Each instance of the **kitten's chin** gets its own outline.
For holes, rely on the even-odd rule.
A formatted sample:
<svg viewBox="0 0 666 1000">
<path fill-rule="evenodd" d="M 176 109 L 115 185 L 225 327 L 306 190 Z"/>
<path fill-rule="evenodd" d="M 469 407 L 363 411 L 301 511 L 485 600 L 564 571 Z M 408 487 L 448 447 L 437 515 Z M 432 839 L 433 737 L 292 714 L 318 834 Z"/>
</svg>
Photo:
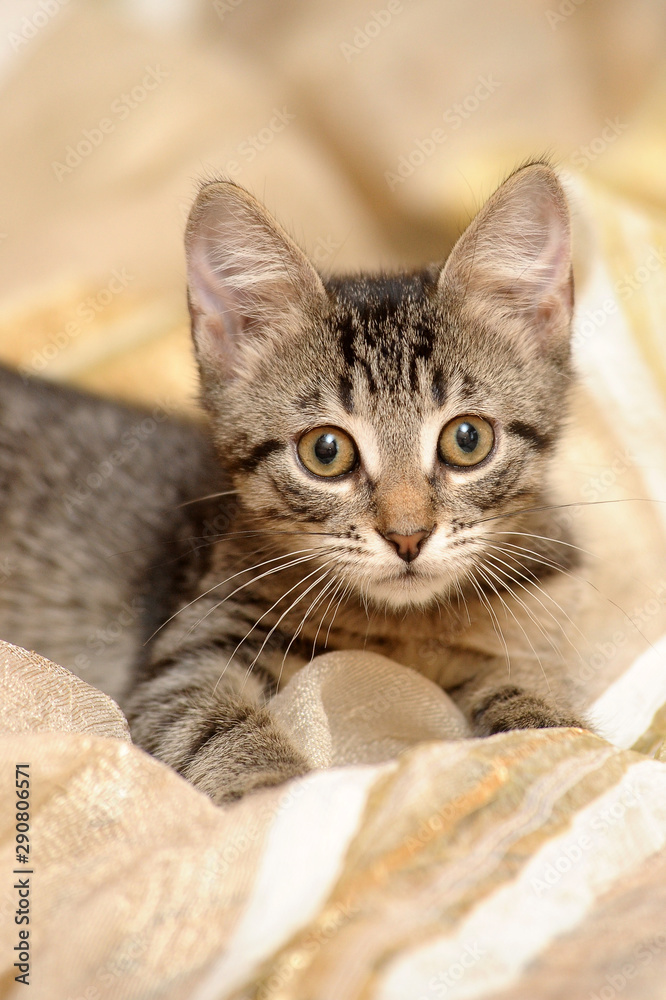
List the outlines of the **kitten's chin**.
<svg viewBox="0 0 666 1000">
<path fill-rule="evenodd" d="M 442 581 L 438 581 L 414 574 L 404 574 L 394 578 L 387 578 L 363 584 L 363 595 L 374 603 L 382 607 L 397 610 L 404 610 L 412 608 L 424 608 L 433 602 L 438 594 L 445 588 Z"/>
</svg>

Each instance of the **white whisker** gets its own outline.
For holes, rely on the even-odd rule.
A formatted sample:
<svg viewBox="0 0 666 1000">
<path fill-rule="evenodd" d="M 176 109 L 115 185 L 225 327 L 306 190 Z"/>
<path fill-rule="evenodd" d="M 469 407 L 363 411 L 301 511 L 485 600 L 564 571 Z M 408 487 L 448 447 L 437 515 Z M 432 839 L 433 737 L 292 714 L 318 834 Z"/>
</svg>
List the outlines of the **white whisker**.
<svg viewBox="0 0 666 1000">
<path fill-rule="evenodd" d="M 508 563 L 496 556 L 486 553 L 486 560 L 491 560 L 494 568 L 511 584 L 519 587 L 534 598 L 552 620 L 571 647 L 582 664 L 586 664 L 584 658 L 558 619 L 540 598 L 505 569 L 501 569 L 496 563 L 500 563 L 511 568 Z M 519 573 L 529 584 L 537 589 L 557 607 L 572 625 L 574 628 L 578 628 L 560 605 L 544 590 L 523 574 Z M 548 636 L 539 623 L 539 628 L 562 659 L 564 659 L 562 651 L 556 648 L 554 643 Z M 529 609 L 524 605 L 525 609 L 536 625 L 539 621 L 533 617 Z M 521 603 L 515 592 L 512 596 Z M 583 633 L 578 629 L 582 637 L 586 641 Z M 490 569 L 486 561 L 486 568 Z"/>
<path fill-rule="evenodd" d="M 343 580 L 339 580 L 336 585 L 331 596 L 320 621 L 319 626 L 315 635 L 312 648 L 311 660 L 315 657 L 317 640 L 325 619 L 336 597 L 343 585 Z"/>
<path fill-rule="evenodd" d="M 502 644 L 504 648 L 506 658 L 508 675 L 510 678 L 511 672 L 511 662 L 507 644 L 499 620 L 491 603 L 476 580 L 470 576 L 469 581 L 472 585 L 483 607 L 488 611 L 495 633 Z"/>
<path fill-rule="evenodd" d="M 628 613 L 616 602 L 596 586 L 593 582 L 586 578 L 574 573 L 555 562 L 523 546 L 519 546 L 509 542 L 502 543 L 513 550 L 527 553 L 533 561 L 553 569 L 572 579 L 586 584 L 590 587 L 605 600 L 618 610 L 644 640 L 651 649 L 655 648 Z"/>
<path fill-rule="evenodd" d="M 328 645 L 329 636 L 334 622 L 343 601 L 348 597 L 351 592 L 351 584 L 347 584 L 337 604 L 332 618 L 327 631 L 324 644 L 324 648 L 326 649 Z"/>
<path fill-rule="evenodd" d="M 206 618 L 234 596 L 242 590 L 264 578 L 313 560 L 317 557 L 319 550 L 315 549 L 315 554 L 304 556 L 299 556 L 298 558 L 266 571 L 240 585 L 227 595 L 220 601 L 215 603 L 201 618 L 190 627 L 180 641 L 182 643 L 195 629 L 199 627 Z M 220 585 L 216 585 L 200 597 L 207 596 Z M 275 562 L 277 559 L 271 559 L 266 562 Z M 223 582 L 229 582 L 232 577 Z M 196 601 L 192 601 L 189 606 Z M 241 574 L 235 574 L 236 577 Z"/>
<path fill-rule="evenodd" d="M 486 554 L 486 558 L 492 559 L 494 564 L 498 563 L 517 574 L 531 586 L 537 590 L 553 603 L 571 625 L 580 635 L 585 642 L 590 642 L 579 627 L 561 605 L 539 583 L 535 573 L 521 564 L 517 567 L 510 564 L 496 555 Z M 499 570 L 504 572 L 508 579 L 529 593 L 530 589 L 509 573 Z M 489 544 L 490 548 L 517 560 L 516 556 L 497 545 Z M 561 629 L 562 627 L 553 614 L 534 593 L 535 598 Z M 579 652 L 571 640 L 562 629 L 563 633 L 580 657 Z"/>
<path fill-rule="evenodd" d="M 486 574 L 485 570 L 492 572 L 484 563 L 484 568 L 478 567 L 478 570 L 487 584 L 496 595 L 505 609 L 512 617 L 524 635 L 538 662 L 549 690 L 550 692 L 550 685 L 541 659 L 522 624 L 492 581 Z M 539 623 L 530 614 L 530 618 L 538 625 Z M 517 597 L 514 593 L 512 596 Z"/>
<path fill-rule="evenodd" d="M 320 571 L 323 567 L 319 566 L 301 579 L 278 598 L 255 622 L 234 649 L 226 662 L 215 686 L 214 691 L 215 692 L 229 665 L 240 648 L 247 639 L 263 619 L 274 610 L 281 601 L 295 590 L 311 577 Z M 284 615 L 295 605 L 292 604 L 273 627 L 266 636 L 259 651 L 250 665 L 249 671 L 254 666 L 270 637 L 284 617 Z M 306 595 L 302 594 L 297 600 Z M 329 563 L 333 560 L 328 560 Z"/>
<path fill-rule="evenodd" d="M 308 617 L 320 602 L 324 600 L 326 595 L 335 584 L 335 578 L 326 582 L 322 590 L 311 603 L 303 616 L 299 625 L 293 634 L 284 652 L 277 683 L 279 685 L 287 656 L 292 645 L 297 639 L 304 627 Z M 320 578 L 316 583 L 322 582 L 325 577 L 331 574 L 334 570 L 328 570 L 323 578 Z"/>
<path fill-rule="evenodd" d="M 319 551 L 317 547 L 310 547 L 305 549 L 299 550 L 266 560 L 256 565 L 241 570 L 222 581 L 216 584 L 180 608 L 155 630 L 149 637 L 144 645 L 151 641 L 156 634 L 180 614 L 188 608 L 220 587 L 241 575 L 277 561 L 282 558 L 289 558 L 300 553 Z"/>
<path fill-rule="evenodd" d="M 284 619 L 303 598 L 316 586 L 326 578 L 331 570 L 326 570 L 322 575 L 306 588 L 304 592 L 298 595 L 285 611 L 281 614 L 264 639 L 260 648 L 248 668 L 248 674 L 256 664 L 266 645 L 281 623 Z M 318 573 L 334 560 L 329 560 L 324 565 L 319 567 L 314 571 L 306 575 L 296 586 L 299 586 L 306 582 L 310 577 Z M 255 624 L 238 646 L 240 646 L 257 625 L 268 612 L 266 612 Z M 297 588 L 294 587 L 284 595 L 282 599 Z M 235 655 L 235 650 L 231 658 Z"/>
</svg>

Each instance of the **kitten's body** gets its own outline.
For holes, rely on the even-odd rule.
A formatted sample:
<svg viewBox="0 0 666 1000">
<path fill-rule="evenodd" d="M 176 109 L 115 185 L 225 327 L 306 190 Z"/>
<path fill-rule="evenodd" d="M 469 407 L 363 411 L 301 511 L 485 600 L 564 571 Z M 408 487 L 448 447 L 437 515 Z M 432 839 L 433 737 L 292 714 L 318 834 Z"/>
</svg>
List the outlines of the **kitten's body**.
<svg viewBox="0 0 666 1000">
<path fill-rule="evenodd" d="M 529 726 L 577 724 L 567 706 L 561 645 L 571 580 L 554 569 L 569 567 L 574 550 L 551 515 L 548 481 L 571 374 L 567 352 L 571 301 L 566 222 L 560 190 L 546 167 L 516 174 L 462 239 L 446 266 L 410 276 L 331 280 L 325 286 L 294 245 L 247 195 L 232 185 L 212 185 L 202 192 L 189 224 L 190 302 L 206 409 L 227 476 L 216 469 L 204 435 L 166 420 L 91 495 L 65 510 L 61 498 L 103 462 L 138 415 L 4 377 L 4 466 L 16 497 L 6 501 L 2 545 L 14 573 L 5 581 L 0 636 L 34 648 L 75 669 L 95 630 L 108 628 L 123 602 L 138 613 L 114 646 L 106 644 L 97 663 L 133 662 L 133 679 L 126 705 L 135 739 L 221 802 L 306 769 L 263 707 L 279 684 L 322 649 L 373 649 L 428 674 L 456 697 L 479 734 Z M 442 460 L 441 428 L 474 413 L 494 437 L 488 457 L 464 467 Z M 303 465 L 302 443 L 310 428 L 328 428 L 356 449 L 355 464 L 334 477 Z M 523 230 L 501 245 L 517 222 Z M 15 469 L 28 463 L 19 486 Z M 37 457 L 32 442 L 43 435 Z M 36 463 L 47 472 L 35 480 Z"/>
<path fill-rule="evenodd" d="M 224 474 L 214 458 L 207 436 L 198 429 L 166 418 L 163 407 L 148 411 L 122 406 L 73 390 L 30 379 L 0 367 L 0 638 L 36 650 L 120 698 L 150 633 L 175 610 L 178 602 L 207 566 L 207 551 L 198 540 L 218 513 L 205 504 L 179 505 L 225 486 Z"/>
</svg>

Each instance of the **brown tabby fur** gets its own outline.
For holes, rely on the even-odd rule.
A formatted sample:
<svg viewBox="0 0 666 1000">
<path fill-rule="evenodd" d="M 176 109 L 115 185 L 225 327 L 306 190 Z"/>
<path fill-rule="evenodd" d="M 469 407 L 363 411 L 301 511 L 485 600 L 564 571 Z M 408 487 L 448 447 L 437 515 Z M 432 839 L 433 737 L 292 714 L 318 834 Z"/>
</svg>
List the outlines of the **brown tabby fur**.
<svg viewBox="0 0 666 1000">
<path fill-rule="evenodd" d="M 37 649 L 73 668 L 99 622 L 109 620 L 121 602 L 133 601 L 137 616 L 116 644 L 104 644 L 97 665 L 133 664 L 125 703 L 134 739 L 221 803 L 303 772 L 307 767 L 265 708 L 278 686 L 323 649 L 373 649 L 425 673 L 453 695 L 479 736 L 517 728 L 580 725 L 567 704 L 566 626 L 576 590 L 568 574 L 577 550 L 557 524 L 549 484 L 572 377 L 569 338 L 573 300 L 567 208 L 559 183 L 547 165 L 536 163 L 517 171 L 492 197 L 458 242 L 446 263 L 418 273 L 322 279 L 297 247 L 248 193 L 228 182 L 204 185 L 191 213 L 186 236 L 193 335 L 218 466 L 204 434 L 166 420 L 136 457 L 130 456 L 93 500 L 70 509 L 62 501 L 69 484 L 103 456 L 136 417 L 121 408 L 4 375 L 2 446 L 24 473 L 21 487 L 7 459 L 1 551 L 17 568 L 0 601 L 0 636 Z M 308 472 L 298 458 L 297 443 L 306 431 L 323 426 L 340 428 L 356 442 L 359 463 L 343 477 L 323 478 Z M 495 446 L 480 465 L 455 469 L 438 457 L 437 438 L 450 419 L 470 413 L 485 418 L 494 428 Z M 426 534 L 416 559 L 402 560 L 388 535 Z"/>
</svg>

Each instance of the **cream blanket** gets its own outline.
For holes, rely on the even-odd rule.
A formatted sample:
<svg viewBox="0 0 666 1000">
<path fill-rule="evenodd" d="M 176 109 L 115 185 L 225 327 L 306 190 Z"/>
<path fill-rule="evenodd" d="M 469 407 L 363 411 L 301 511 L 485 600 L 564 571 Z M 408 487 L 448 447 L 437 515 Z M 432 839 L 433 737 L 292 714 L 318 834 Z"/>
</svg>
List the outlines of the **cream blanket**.
<svg viewBox="0 0 666 1000">
<path fill-rule="evenodd" d="M 550 148 L 559 159 L 574 213 L 578 304 L 574 344 L 583 382 L 559 472 L 570 516 L 589 555 L 581 576 L 581 607 L 570 659 L 576 704 L 603 737 L 563 729 L 468 740 L 463 722 L 443 692 L 409 669 L 364 653 L 323 656 L 294 679 L 272 706 L 314 765 L 311 775 L 222 810 L 131 744 L 123 715 L 110 699 L 63 669 L 4 643 L 0 651 L 0 996 L 63 1000 L 436 1000 L 440 998 L 662 1000 L 666 991 L 666 626 L 666 250 L 664 13 L 658 5 L 588 4 L 523 1 L 507 5 L 381 3 L 367 13 L 351 0 L 330 4 L 232 0 L 200 5 L 201 26 L 167 30 L 165 6 L 151 27 L 126 20 L 143 5 L 88 5 L 69 0 L 33 35 L 5 3 L 0 14 L 6 32 L 25 32 L 2 67 L 0 190 L 11 193 L 0 219 L 0 346 L 5 362 L 128 399 L 192 410 L 194 389 L 183 300 L 182 224 L 197 176 L 226 170 L 267 200 L 324 269 L 421 261 L 443 255 L 466 218 L 515 162 Z M 17 861 L 15 765 L 30 765 L 29 866 Z M 21 912 L 30 905 L 30 988 L 15 982 Z M 88 154 L 75 149 L 104 117 L 114 126 Z M 2 583 L 11 586 L 11 567 L 0 567 Z"/>
</svg>

